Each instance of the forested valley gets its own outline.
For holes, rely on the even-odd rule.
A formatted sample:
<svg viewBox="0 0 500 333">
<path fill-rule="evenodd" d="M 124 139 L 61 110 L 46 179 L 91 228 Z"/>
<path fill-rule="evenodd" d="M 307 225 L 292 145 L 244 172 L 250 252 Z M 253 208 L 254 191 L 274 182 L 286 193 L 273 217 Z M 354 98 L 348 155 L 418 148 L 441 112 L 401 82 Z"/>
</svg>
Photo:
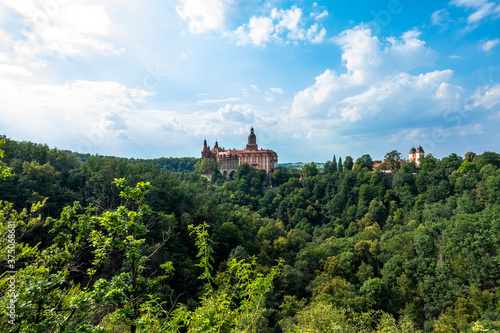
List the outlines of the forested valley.
<svg viewBox="0 0 500 333">
<path fill-rule="evenodd" d="M 0 155 L 0 246 L 1 332 L 500 332 L 500 155 L 493 152 L 469 152 L 464 157 L 453 154 L 441 159 L 428 155 L 421 160 L 420 166 L 403 160 L 396 150 L 387 154 L 384 162 L 374 171 L 371 156 L 335 158 L 326 162 L 321 173 L 314 163 L 306 164 L 300 174 L 280 166 L 271 176 L 272 186 L 265 185 L 265 172 L 242 164 L 232 179 L 224 179 L 214 171 L 211 182 L 200 176 L 201 161 L 196 158 L 141 160 L 75 154 L 28 142 L 17 142 L 3 137 Z"/>
</svg>

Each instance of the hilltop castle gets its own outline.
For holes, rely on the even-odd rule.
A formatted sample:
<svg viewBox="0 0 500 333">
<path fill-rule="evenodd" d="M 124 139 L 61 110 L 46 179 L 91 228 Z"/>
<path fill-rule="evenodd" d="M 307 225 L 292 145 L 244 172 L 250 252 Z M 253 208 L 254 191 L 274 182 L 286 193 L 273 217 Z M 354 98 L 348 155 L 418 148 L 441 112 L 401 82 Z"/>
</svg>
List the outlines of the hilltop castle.
<svg viewBox="0 0 500 333">
<path fill-rule="evenodd" d="M 220 148 L 217 141 L 212 149 L 210 149 L 205 138 L 201 152 L 202 159 L 208 158 L 213 159 L 219 164 L 219 171 L 224 177 L 228 177 L 231 173 L 236 172 L 239 165 L 246 163 L 255 168 L 264 170 L 269 173 L 275 170 L 278 165 L 278 157 L 275 151 L 265 149 L 259 150 L 256 140 L 256 136 L 252 127 L 248 138 L 248 142 L 245 149 L 237 149 L 227 150 L 224 148 Z"/>
</svg>

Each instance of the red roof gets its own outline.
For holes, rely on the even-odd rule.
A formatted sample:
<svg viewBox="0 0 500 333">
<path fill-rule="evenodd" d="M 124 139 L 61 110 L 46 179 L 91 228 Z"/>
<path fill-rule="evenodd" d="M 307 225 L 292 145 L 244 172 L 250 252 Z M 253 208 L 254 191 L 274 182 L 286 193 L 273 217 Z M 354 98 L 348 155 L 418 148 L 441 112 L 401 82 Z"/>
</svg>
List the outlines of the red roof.
<svg viewBox="0 0 500 333">
<path fill-rule="evenodd" d="M 226 150 L 220 153 L 225 154 L 223 155 L 232 154 L 242 156 L 254 156 L 273 157 L 277 157 L 277 153 L 271 150 L 252 150 L 240 149 L 236 149 L 234 150 Z"/>
</svg>

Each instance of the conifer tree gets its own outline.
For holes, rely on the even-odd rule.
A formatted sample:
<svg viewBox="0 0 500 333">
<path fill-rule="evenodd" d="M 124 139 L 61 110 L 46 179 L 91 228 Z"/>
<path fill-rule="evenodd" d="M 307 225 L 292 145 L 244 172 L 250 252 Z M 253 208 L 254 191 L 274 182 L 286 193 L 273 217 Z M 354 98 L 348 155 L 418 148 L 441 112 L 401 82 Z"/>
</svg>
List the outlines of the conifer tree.
<svg viewBox="0 0 500 333">
<path fill-rule="evenodd" d="M 343 172 L 343 168 L 342 159 L 343 158 L 339 157 L 338 167 L 338 171 L 341 172 Z"/>
<path fill-rule="evenodd" d="M 337 167 L 336 156 L 334 155 L 331 168 L 332 172 L 337 172 Z"/>
</svg>

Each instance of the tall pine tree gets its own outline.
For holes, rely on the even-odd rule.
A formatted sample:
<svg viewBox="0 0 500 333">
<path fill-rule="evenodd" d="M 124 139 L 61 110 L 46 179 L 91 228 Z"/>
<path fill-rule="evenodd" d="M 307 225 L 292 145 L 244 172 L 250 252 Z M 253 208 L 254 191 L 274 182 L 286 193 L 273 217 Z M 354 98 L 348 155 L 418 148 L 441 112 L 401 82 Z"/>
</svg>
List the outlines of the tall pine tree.
<svg viewBox="0 0 500 333">
<path fill-rule="evenodd" d="M 331 167 L 332 172 L 337 172 L 338 169 L 337 168 L 336 156 L 334 155 Z"/>
<path fill-rule="evenodd" d="M 339 157 L 338 167 L 338 171 L 341 172 L 343 172 L 343 168 L 342 159 L 343 158 Z"/>
</svg>

